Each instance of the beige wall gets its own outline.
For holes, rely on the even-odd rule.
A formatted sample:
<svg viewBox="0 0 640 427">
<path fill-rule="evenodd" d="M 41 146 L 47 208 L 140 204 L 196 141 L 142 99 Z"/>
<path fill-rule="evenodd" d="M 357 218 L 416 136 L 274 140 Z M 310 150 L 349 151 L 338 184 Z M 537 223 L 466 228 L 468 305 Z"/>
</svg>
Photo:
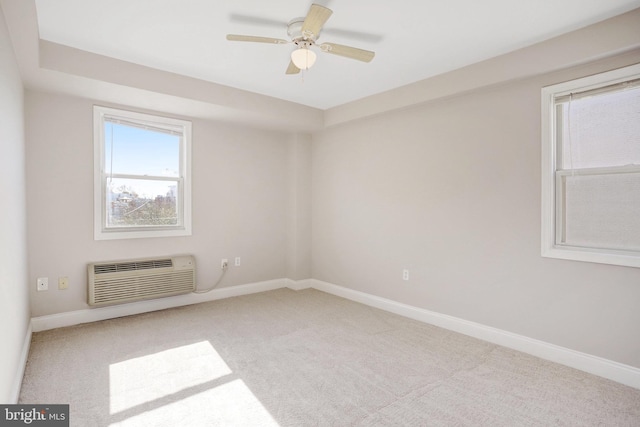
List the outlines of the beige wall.
<svg viewBox="0 0 640 427">
<path fill-rule="evenodd" d="M 541 188 L 540 90 L 543 86 L 640 61 L 640 52 L 635 52 L 566 71 L 518 80 L 440 99 L 423 105 L 358 120 L 314 134 L 312 157 L 313 253 L 313 278 L 404 303 L 483 324 L 630 365 L 640 368 L 640 309 L 640 269 L 542 258 L 540 254 Z M 402 281 L 402 269 L 410 270 L 410 281 Z"/>
<path fill-rule="evenodd" d="M 26 101 L 27 179 L 29 266 L 29 284 L 42 275 L 50 278 L 49 292 L 37 292 L 30 286 L 32 314 L 37 316 L 86 308 L 86 263 L 94 261 L 190 253 L 196 255 L 198 280 L 200 287 L 209 287 L 217 280 L 221 258 L 242 257 L 242 267 L 230 267 L 220 287 L 257 282 L 286 277 L 288 233 L 287 215 L 289 146 L 286 134 L 232 126 L 205 120 L 193 120 L 193 236 L 187 237 L 93 241 L 93 154 L 92 101 L 84 99 L 27 90 Z M 67 275 L 71 282 L 68 290 L 57 290 L 57 279 Z"/>
<path fill-rule="evenodd" d="M 23 89 L 5 22 L 4 16 L 0 8 L 0 192 L 1 198 L 0 207 L 0 337 L 2 337 L 2 349 L 0 353 L 0 403 L 15 403 L 19 376 L 23 368 L 22 354 L 30 319 L 27 280 L 25 177 L 23 99 Z"/>
<path fill-rule="evenodd" d="M 311 278 L 311 220 L 312 216 L 311 195 L 311 148 L 312 140 L 310 134 L 292 134 L 289 138 L 289 155 L 288 174 L 289 178 L 288 217 L 288 231 L 287 278 L 293 280 L 302 280 Z"/>
</svg>

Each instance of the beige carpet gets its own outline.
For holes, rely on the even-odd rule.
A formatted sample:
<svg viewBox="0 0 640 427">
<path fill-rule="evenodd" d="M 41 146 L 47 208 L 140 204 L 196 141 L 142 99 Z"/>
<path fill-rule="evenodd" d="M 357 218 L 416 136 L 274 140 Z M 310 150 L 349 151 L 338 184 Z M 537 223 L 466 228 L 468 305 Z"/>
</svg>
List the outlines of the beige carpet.
<svg viewBox="0 0 640 427">
<path fill-rule="evenodd" d="M 640 426 L 640 390 L 465 336 L 397 316 L 314 290 L 294 291 L 284 289 L 34 334 L 19 403 L 69 403 L 71 426 L 371 426 L 597 426 Z"/>
</svg>

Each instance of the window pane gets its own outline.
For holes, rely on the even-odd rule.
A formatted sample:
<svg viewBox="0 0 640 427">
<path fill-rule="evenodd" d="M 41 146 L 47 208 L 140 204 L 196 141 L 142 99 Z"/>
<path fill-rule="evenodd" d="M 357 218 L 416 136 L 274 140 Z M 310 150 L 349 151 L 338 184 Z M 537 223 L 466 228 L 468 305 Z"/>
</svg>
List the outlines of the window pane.
<svg viewBox="0 0 640 427">
<path fill-rule="evenodd" d="M 566 245 L 582 247 L 616 249 L 625 250 L 640 250 L 640 173 L 622 173 L 614 174 L 575 176 L 566 176 L 565 203 L 566 207 L 565 220 Z"/>
<path fill-rule="evenodd" d="M 178 181 L 161 181 L 155 180 L 107 178 L 106 192 L 107 196 L 106 204 L 107 216 L 106 227 L 133 227 L 178 225 L 177 198 L 177 192 Z"/>
<path fill-rule="evenodd" d="M 562 161 L 560 167 L 565 170 L 572 169 L 618 166 L 633 164 L 640 165 L 640 87 L 627 90 L 600 94 L 590 97 L 583 98 L 562 104 L 561 113 L 558 123 L 562 123 L 561 144 Z"/>
<path fill-rule="evenodd" d="M 180 145 L 181 137 L 169 133 L 108 122 L 105 122 L 105 171 L 106 175 L 115 174 L 145 175 L 156 176 L 179 177 Z"/>
</svg>

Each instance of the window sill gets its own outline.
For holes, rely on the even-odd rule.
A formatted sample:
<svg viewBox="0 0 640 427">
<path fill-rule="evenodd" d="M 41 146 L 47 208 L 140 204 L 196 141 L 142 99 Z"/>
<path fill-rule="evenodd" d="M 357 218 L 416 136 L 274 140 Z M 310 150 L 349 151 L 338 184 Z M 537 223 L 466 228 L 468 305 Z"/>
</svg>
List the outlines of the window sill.
<svg viewBox="0 0 640 427">
<path fill-rule="evenodd" d="M 543 248 L 542 253 L 542 257 L 577 261 L 598 263 L 630 267 L 640 267 L 640 253 L 628 251 L 605 250 L 564 246 L 555 246 L 547 248 Z"/>
<path fill-rule="evenodd" d="M 160 230 L 132 230 L 122 231 L 118 230 L 110 231 L 105 231 L 97 230 L 94 234 L 94 240 L 117 240 L 124 239 L 147 238 L 178 237 L 192 235 L 190 227 L 185 227 L 183 228 Z"/>
</svg>

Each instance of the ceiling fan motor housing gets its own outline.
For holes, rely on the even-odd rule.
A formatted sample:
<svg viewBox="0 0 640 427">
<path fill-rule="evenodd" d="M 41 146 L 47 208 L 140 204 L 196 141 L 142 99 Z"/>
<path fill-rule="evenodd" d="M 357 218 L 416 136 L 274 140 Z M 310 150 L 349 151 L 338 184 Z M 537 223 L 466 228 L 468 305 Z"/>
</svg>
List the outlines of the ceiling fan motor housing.
<svg viewBox="0 0 640 427">
<path fill-rule="evenodd" d="M 312 45 L 317 39 L 320 34 L 314 34 L 310 32 L 303 33 L 302 28 L 305 20 L 304 16 L 299 18 L 294 18 L 288 23 L 287 32 L 292 41 L 300 46 L 307 45 L 305 46 Z"/>
</svg>

